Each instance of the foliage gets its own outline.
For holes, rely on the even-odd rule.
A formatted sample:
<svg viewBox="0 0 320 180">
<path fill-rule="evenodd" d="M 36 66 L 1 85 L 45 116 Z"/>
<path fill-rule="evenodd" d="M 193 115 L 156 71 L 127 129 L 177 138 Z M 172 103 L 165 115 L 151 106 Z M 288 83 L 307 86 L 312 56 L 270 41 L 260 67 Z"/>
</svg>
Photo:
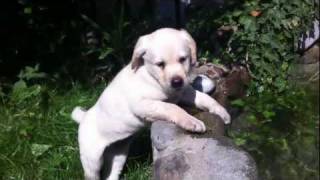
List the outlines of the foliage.
<svg viewBox="0 0 320 180">
<path fill-rule="evenodd" d="M 250 71 L 251 75 L 256 83 L 252 83 L 251 92 L 254 93 L 261 92 L 267 89 L 276 92 L 281 92 L 285 90 L 288 85 L 287 81 L 289 68 L 297 56 L 295 44 L 297 38 L 301 32 L 305 31 L 307 26 L 310 26 L 311 22 L 315 17 L 315 12 L 314 2 L 310 0 L 295 0 L 291 1 L 281 0 L 264 1 L 256 0 L 250 0 L 233 4 L 222 12 L 201 12 L 200 17 L 205 16 L 204 20 L 195 19 L 187 26 L 195 33 L 207 33 L 209 28 L 216 29 L 227 26 L 231 28 L 233 32 L 226 44 L 225 42 L 220 57 L 220 63 L 233 62 L 240 63 L 247 66 Z M 211 46 L 209 51 L 213 49 Z"/>
<path fill-rule="evenodd" d="M 86 24 L 81 20 L 76 8 L 77 4 L 76 2 L 67 0 L 62 7 L 58 2 L 52 1 L 3 1 L 0 21 L 3 27 L 0 35 L 2 39 L 0 56 L 1 62 L 0 61 L 1 75 L 11 76 L 15 73 L 19 72 L 24 66 L 39 63 L 42 71 L 51 72 L 57 71 L 62 65 L 66 66 L 66 62 L 71 62 L 80 56 L 78 54 L 82 47 L 83 43 L 81 42 L 82 32 Z"/>
<path fill-rule="evenodd" d="M 100 44 L 95 46 L 91 46 L 87 48 L 86 55 L 94 55 L 98 59 L 103 62 L 98 69 L 102 69 L 111 73 L 115 73 L 114 68 L 117 72 L 117 70 L 123 67 L 127 62 L 128 57 L 127 52 L 129 52 L 128 48 L 129 48 L 131 44 L 132 38 L 134 34 L 133 32 L 129 33 L 127 32 L 131 24 L 128 20 L 128 16 L 126 15 L 125 10 L 124 0 L 118 2 L 119 12 L 115 10 L 110 19 L 108 27 L 103 27 L 98 24 L 86 16 L 84 16 L 86 20 L 91 26 L 95 30 L 96 34 L 100 34 L 102 38 L 95 37 L 97 41 L 100 41 Z M 129 34 L 125 37 L 124 34 Z"/>
<path fill-rule="evenodd" d="M 314 179 L 319 178 L 319 158 L 318 154 L 319 148 L 319 120 L 319 94 L 306 93 L 304 90 L 291 88 L 291 91 L 276 97 L 273 94 L 265 92 L 256 96 L 252 96 L 244 99 L 234 101 L 233 105 L 244 109 L 245 116 L 235 120 L 241 121 L 240 129 L 234 128 L 229 129 L 229 135 L 234 139 L 236 143 L 249 151 L 255 158 L 258 164 L 262 179 Z"/>
<path fill-rule="evenodd" d="M 33 66 L 38 64 L 38 69 L 51 75 L 58 72 L 60 76 L 82 81 L 87 81 L 94 78 L 102 71 L 105 78 L 112 76 L 130 60 L 130 52 L 135 39 L 144 32 L 137 32 L 134 27 L 142 23 L 128 23 L 133 21 L 126 12 L 124 0 L 119 1 L 118 7 L 114 11 L 112 20 L 108 20 L 108 27 L 103 27 L 95 21 L 95 15 L 92 15 L 91 11 L 95 11 L 93 5 L 89 5 L 94 1 L 87 0 L 81 1 L 66 0 L 64 3 L 53 1 L 23 1 L 14 1 L 4 2 L 2 6 L 5 11 L 1 11 L 0 22 L 4 28 L 0 32 L 0 36 L 2 40 L 0 44 L 1 49 L 0 56 L 0 75 L 5 77 L 11 82 L 15 81 L 15 75 L 19 73 L 25 66 Z"/>
</svg>

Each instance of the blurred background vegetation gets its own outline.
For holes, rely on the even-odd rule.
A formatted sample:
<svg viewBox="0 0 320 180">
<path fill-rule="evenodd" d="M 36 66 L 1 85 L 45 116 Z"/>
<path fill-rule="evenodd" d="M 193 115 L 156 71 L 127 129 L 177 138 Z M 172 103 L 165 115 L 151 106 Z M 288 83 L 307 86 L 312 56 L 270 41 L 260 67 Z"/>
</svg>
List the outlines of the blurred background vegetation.
<svg viewBox="0 0 320 180">
<path fill-rule="evenodd" d="M 34 0 L 7 0 L 1 3 L 0 14 L 0 179 L 82 179 L 82 170 L 78 155 L 78 150 L 76 138 L 77 126 L 69 117 L 73 107 L 77 105 L 88 107 L 94 103 L 103 89 L 114 76 L 130 59 L 134 44 L 139 36 L 150 32 L 162 26 L 155 19 L 155 0 L 136 1 L 137 8 L 132 8 L 130 1 L 120 0 L 113 1 L 91 0 L 40 1 Z M 228 66 L 232 64 L 240 64 L 247 67 L 253 80 L 249 86 L 246 98 L 233 101 L 233 106 L 241 109 L 244 113 L 241 128 L 228 128 L 228 134 L 240 146 L 247 150 L 256 159 L 261 179 L 319 179 L 319 70 L 316 78 L 306 80 L 303 86 L 292 79 L 294 66 L 304 53 L 298 51 L 296 46 L 299 35 L 307 30 L 314 19 L 319 18 L 319 1 L 315 0 L 263 0 L 217 1 L 210 4 L 200 1 L 186 9 L 186 20 L 185 27 L 197 41 L 199 48 L 198 56 L 200 61 L 219 63 Z M 124 175 L 126 179 L 148 179 L 150 175 L 151 159 L 150 150 L 137 149 L 130 157 Z M 148 135 L 145 131 L 137 139 L 148 146 Z"/>
</svg>

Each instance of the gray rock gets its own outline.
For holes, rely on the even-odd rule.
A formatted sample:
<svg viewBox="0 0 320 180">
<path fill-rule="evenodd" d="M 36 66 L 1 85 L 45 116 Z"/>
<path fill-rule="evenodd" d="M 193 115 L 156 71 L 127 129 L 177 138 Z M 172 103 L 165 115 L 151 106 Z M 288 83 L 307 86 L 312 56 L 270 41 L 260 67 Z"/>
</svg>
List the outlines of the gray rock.
<svg viewBox="0 0 320 180">
<path fill-rule="evenodd" d="M 295 80 L 302 80 L 300 81 L 305 82 L 309 80 L 312 81 L 312 79 L 313 79 L 317 80 L 319 77 L 319 62 L 315 62 L 317 63 L 309 64 L 297 64 L 293 65 L 293 72 L 292 70 L 291 74 Z"/>
<path fill-rule="evenodd" d="M 187 132 L 171 123 L 160 121 L 153 123 L 151 127 L 151 136 L 153 151 L 153 180 L 192 180 L 196 179 L 207 180 L 254 180 L 258 179 L 256 164 L 250 155 L 238 147 L 228 138 L 224 136 L 224 124 L 219 117 L 206 112 L 199 113 L 195 108 L 190 108 L 184 107 L 189 113 L 195 116 L 206 124 L 207 130 L 205 134 L 194 134 Z M 200 73 L 207 76 L 216 86 L 216 90 L 211 94 L 221 105 L 227 106 L 229 97 L 243 97 L 246 85 L 250 80 L 248 73 L 244 67 L 238 66 L 234 66 L 230 69 L 217 65 L 207 63 L 199 66 L 194 69 L 193 76 L 193 86 L 197 88 L 195 85 Z"/>
<path fill-rule="evenodd" d="M 320 63 L 319 54 L 319 44 L 315 44 L 314 46 L 309 49 L 298 59 L 297 63 L 293 64 L 291 69 L 289 72 L 289 78 L 290 82 L 298 86 L 299 87 L 303 87 L 311 90 L 317 92 L 319 91 L 319 86 L 320 82 L 319 75 L 320 68 L 319 63 Z"/>
<path fill-rule="evenodd" d="M 196 179 L 207 180 L 254 180 L 258 179 L 256 165 L 254 161 L 248 153 L 239 148 L 228 138 L 223 136 L 224 132 L 223 122 L 217 116 L 211 115 L 208 113 L 200 113 L 197 118 L 204 119 L 208 130 L 205 134 L 192 134 L 185 131 L 171 123 L 159 121 L 153 123 L 151 129 L 151 136 L 153 148 L 153 157 L 154 161 L 153 174 L 153 180 L 192 180 Z"/>
<path fill-rule="evenodd" d="M 311 47 L 311 48 L 304 52 L 302 56 L 298 59 L 298 64 L 312 64 L 316 63 L 320 61 L 320 59 L 319 55 L 320 49 L 318 44 L 315 44 L 315 45 Z"/>
<path fill-rule="evenodd" d="M 233 119 L 232 118 L 232 123 L 230 127 L 230 130 L 235 133 L 238 133 L 250 131 L 254 129 L 255 129 L 254 125 L 251 125 L 253 124 L 249 122 L 244 119 L 248 119 L 248 117 L 250 114 L 246 112 L 241 112 L 238 116 Z"/>
</svg>

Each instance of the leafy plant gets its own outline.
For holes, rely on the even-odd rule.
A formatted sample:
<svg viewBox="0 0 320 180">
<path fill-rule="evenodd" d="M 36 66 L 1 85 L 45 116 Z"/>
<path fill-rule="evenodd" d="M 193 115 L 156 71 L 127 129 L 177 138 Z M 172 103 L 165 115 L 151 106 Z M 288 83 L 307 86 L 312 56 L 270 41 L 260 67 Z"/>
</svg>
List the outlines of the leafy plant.
<svg viewBox="0 0 320 180">
<path fill-rule="evenodd" d="M 254 157 L 258 164 L 261 179 L 314 179 L 319 178 L 319 156 L 317 155 L 319 150 L 319 134 L 315 133 L 319 131 L 319 102 L 316 102 L 315 98 L 319 98 L 319 95 L 312 95 L 302 90 L 291 87 L 291 91 L 276 97 L 271 93 L 265 91 L 258 95 L 249 97 L 242 100 L 237 100 L 232 103 L 235 106 L 243 108 L 244 114 L 240 119 L 236 119 L 240 125 L 234 125 L 228 131 L 229 135 L 234 139 L 235 143 L 249 151 Z"/>
<path fill-rule="evenodd" d="M 202 20 L 198 19 L 193 20 L 188 24 L 188 28 L 195 34 L 200 33 L 214 33 L 208 29 L 217 29 L 220 27 L 231 27 L 233 32 L 226 44 L 222 48 L 222 53 L 220 57 L 220 63 L 240 63 L 247 66 L 254 80 L 251 87 L 251 93 L 259 93 L 265 90 L 270 90 L 276 92 L 283 92 L 288 86 L 288 72 L 297 55 L 295 45 L 300 33 L 306 30 L 306 27 L 310 26 L 315 16 L 315 8 L 312 0 L 292 0 L 294 1 L 278 0 L 265 1 L 259 0 L 249 0 L 251 1 L 238 2 L 233 4 L 232 8 L 227 7 L 224 12 L 200 13 L 200 17 L 206 16 Z M 211 38 L 205 41 L 210 48 L 210 44 Z"/>
<path fill-rule="evenodd" d="M 312 1 L 303 1 L 297 0 L 293 1 L 275 0 L 270 2 L 256 1 L 248 1 L 244 3 L 244 8 L 241 12 L 237 11 L 232 14 L 231 17 L 223 17 L 222 20 L 229 20 L 229 23 L 233 25 L 237 25 L 239 28 L 231 38 L 229 44 L 232 49 L 229 54 L 234 61 L 241 61 L 242 64 L 246 64 L 255 79 L 256 83 L 254 88 L 260 92 L 266 89 L 272 89 L 279 92 L 283 91 L 288 86 L 287 82 L 288 72 L 290 65 L 296 58 L 295 47 L 296 39 L 299 35 L 310 23 L 314 18 Z"/>
</svg>

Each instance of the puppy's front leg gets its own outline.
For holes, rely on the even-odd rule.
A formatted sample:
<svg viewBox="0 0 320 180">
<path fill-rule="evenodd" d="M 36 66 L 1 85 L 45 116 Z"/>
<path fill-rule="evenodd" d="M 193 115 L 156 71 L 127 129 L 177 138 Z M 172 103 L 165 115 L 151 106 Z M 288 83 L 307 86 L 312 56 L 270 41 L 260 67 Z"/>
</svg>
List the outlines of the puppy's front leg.
<svg viewBox="0 0 320 180">
<path fill-rule="evenodd" d="M 197 132 L 205 132 L 205 126 L 203 122 L 194 117 L 189 114 L 184 110 L 178 106 L 174 104 L 164 102 L 155 100 L 141 100 L 140 102 L 133 107 L 132 108 L 135 114 L 136 115 L 141 118 L 147 121 L 152 122 L 156 120 L 161 120 L 168 121 L 172 122 L 185 129 L 190 131 Z"/>
<path fill-rule="evenodd" d="M 184 90 L 184 91 L 182 96 L 180 100 L 181 103 L 184 103 L 190 105 L 195 105 L 197 108 L 208 111 L 211 113 L 213 113 L 219 115 L 225 123 L 225 124 L 229 124 L 231 120 L 230 121 L 230 116 L 229 114 L 224 107 L 219 104 L 218 102 L 208 95 L 199 91 L 195 90 L 193 87 L 189 86 Z"/>
</svg>

